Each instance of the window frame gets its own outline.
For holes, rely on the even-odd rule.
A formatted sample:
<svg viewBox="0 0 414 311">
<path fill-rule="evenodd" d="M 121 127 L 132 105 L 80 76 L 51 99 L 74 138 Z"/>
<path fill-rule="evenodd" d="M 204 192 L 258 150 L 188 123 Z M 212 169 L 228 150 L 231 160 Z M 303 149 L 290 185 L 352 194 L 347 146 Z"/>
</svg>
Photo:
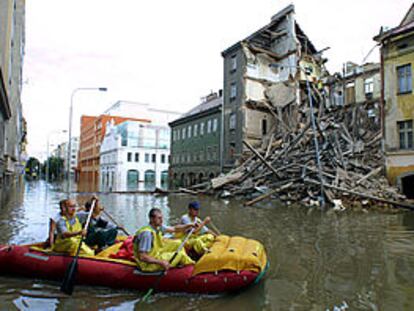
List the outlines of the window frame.
<svg viewBox="0 0 414 311">
<path fill-rule="evenodd" d="M 411 63 L 406 64 L 402 65 L 396 67 L 397 85 L 397 95 L 411 94 L 412 92 L 412 72 Z"/>
</svg>

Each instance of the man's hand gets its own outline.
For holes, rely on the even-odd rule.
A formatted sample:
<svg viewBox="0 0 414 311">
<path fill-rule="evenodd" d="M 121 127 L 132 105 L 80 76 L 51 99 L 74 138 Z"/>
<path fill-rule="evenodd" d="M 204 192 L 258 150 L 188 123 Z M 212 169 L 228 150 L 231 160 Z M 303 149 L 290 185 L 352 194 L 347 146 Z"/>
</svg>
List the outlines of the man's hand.
<svg viewBox="0 0 414 311">
<path fill-rule="evenodd" d="M 165 260 L 160 260 L 160 262 L 158 264 L 164 268 L 164 270 L 169 270 L 171 266 L 169 262 Z"/>
<path fill-rule="evenodd" d="M 87 230 L 84 229 L 80 231 L 79 234 L 84 237 L 86 237 L 87 233 Z"/>
<path fill-rule="evenodd" d="M 211 218 L 208 216 L 207 216 L 204 221 L 204 224 L 209 224 L 211 222 Z"/>
</svg>

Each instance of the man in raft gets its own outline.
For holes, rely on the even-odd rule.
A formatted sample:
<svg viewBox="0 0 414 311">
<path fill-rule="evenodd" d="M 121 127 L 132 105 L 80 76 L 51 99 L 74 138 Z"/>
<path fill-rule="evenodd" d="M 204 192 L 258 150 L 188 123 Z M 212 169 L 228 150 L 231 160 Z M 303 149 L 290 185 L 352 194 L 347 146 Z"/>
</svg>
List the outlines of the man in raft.
<svg viewBox="0 0 414 311">
<path fill-rule="evenodd" d="M 100 204 L 98 199 L 95 196 L 90 200 L 85 203 L 85 211 L 78 212 L 78 215 L 86 214 L 86 218 L 88 214 L 92 205 L 92 201 L 96 199 L 96 204 L 94 210 L 92 214 L 91 221 L 87 233 L 85 240 L 86 244 L 91 247 L 98 247 L 97 252 L 105 247 L 110 246 L 114 244 L 117 237 L 118 231 L 118 227 L 110 222 L 101 215 L 103 208 Z"/>
<path fill-rule="evenodd" d="M 206 225 L 211 222 L 210 217 L 206 217 L 203 222 L 198 216 L 200 208 L 200 204 L 197 200 L 189 203 L 188 208 L 188 213 L 183 215 L 180 222 L 182 225 L 191 224 L 196 224 L 196 229 L 193 234 L 188 241 L 186 247 L 188 249 L 194 250 L 197 255 L 200 256 L 204 254 L 211 246 L 214 241 L 216 234 L 209 229 Z M 185 234 L 178 234 L 178 238 L 183 238 Z"/>
<path fill-rule="evenodd" d="M 62 199 L 64 200 L 59 201 L 59 212 L 57 212 L 54 216 L 50 217 L 49 224 L 49 230 L 48 239 L 47 239 L 45 244 L 45 248 L 50 247 L 50 249 L 53 245 L 56 237 L 56 226 L 59 221 L 65 214 L 65 209 L 66 199 Z"/>
<path fill-rule="evenodd" d="M 175 267 L 179 265 L 188 265 L 196 263 L 186 254 L 184 247 L 182 248 L 171 264 L 170 261 L 181 244 L 181 240 L 163 239 L 163 233 L 170 233 L 183 232 L 193 227 L 193 224 L 179 225 L 172 227 L 163 226 L 163 218 L 162 211 L 157 208 L 152 208 L 149 213 L 149 225 L 140 228 L 135 234 L 133 242 L 134 256 L 138 266 L 141 270 L 150 272 L 164 269 L 167 270 L 171 267 Z"/>
<path fill-rule="evenodd" d="M 80 242 L 82 238 L 82 236 L 86 236 L 87 232 L 83 228 L 82 224 L 86 223 L 87 217 L 87 213 L 76 214 L 76 209 L 77 205 L 76 201 L 72 199 L 67 199 L 65 206 L 65 215 L 62 216 L 57 223 L 56 227 L 57 231 L 57 237 L 53 246 L 52 250 L 56 252 L 67 253 L 71 255 L 75 255 Z M 94 251 L 90 248 L 83 242 L 82 243 L 80 254 L 85 255 L 94 255 Z"/>
</svg>

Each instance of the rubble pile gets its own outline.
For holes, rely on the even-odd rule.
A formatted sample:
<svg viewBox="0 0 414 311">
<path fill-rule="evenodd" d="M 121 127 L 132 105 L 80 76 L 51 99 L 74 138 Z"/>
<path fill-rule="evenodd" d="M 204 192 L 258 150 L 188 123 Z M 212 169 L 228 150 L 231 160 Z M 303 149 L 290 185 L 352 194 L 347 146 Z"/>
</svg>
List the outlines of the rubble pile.
<svg viewBox="0 0 414 311">
<path fill-rule="evenodd" d="M 241 164 L 226 175 L 212 179 L 207 188 L 201 190 L 216 193 L 223 197 L 232 196 L 242 196 L 248 198 L 244 205 L 252 205 L 267 198 L 277 198 L 286 203 L 300 202 L 306 205 L 321 205 L 321 197 L 329 205 L 341 210 L 346 206 L 368 206 L 375 204 L 405 205 L 403 196 L 394 188 L 389 185 L 384 175 L 384 158 L 381 148 L 381 130 L 379 124 L 379 112 L 374 110 L 367 103 L 336 107 L 330 106 L 327 98 L 312 85 L 312 107 L 310 103 L 310 98 L 306 96 L 306 87 L 302 91 L 305 99 L 300 104 L 294 103 L 281 109 L 267 105 L 278 122 L 264 141 L 257 147 L 245 140 L 243 142 L 249 152 L 244 152 Z M 202 184 L 192 189 L 203 188 Z M 317 154 L 319 154 L 320 165 L 318 165 Z"/>
</svg>

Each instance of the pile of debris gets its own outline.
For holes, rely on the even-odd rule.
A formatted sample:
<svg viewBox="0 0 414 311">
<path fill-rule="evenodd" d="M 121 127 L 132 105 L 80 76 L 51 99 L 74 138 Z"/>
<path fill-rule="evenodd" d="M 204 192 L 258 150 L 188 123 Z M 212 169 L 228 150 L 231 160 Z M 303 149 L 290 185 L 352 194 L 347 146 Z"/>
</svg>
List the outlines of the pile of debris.
<svg viewBox="0 0 414 311">
<path fill-rule="evenodd" d="M 369 104 L 360 104 L 337 107 L 330 106 L 328 100 L 313 86 L 307 86 L 312 97 L 307 96 L 306 87 L 302 89 L 304 99 L 294 112 L 291 108 L 282 110 L 269 108 L 278 122 L 276 126 L 260 146 L 254 146 L 246 140 L 242 141 L 249 151 L 244 153 L 242 163 L 226 175 L 212 179 L 210 183 L 197 185 L 191 189 L 204 192 L 217 193 L 222 197 L 241 196 L 248 199 L 244 205 L 252 205 L 267 198 L 277 198 L 286 203 L 300 202 L 306 205 L 320 205 L 325 203 L 337 209 L 342 209 L 346 206 L 395 205 L 410 207 L 404 202 L 405 196 L 399 194 L 397 189 L 390 186 L 384 176 L 384 158 L 381 148 L 381 133 L 378 106 L 374 112 Z"/>
</svg>

